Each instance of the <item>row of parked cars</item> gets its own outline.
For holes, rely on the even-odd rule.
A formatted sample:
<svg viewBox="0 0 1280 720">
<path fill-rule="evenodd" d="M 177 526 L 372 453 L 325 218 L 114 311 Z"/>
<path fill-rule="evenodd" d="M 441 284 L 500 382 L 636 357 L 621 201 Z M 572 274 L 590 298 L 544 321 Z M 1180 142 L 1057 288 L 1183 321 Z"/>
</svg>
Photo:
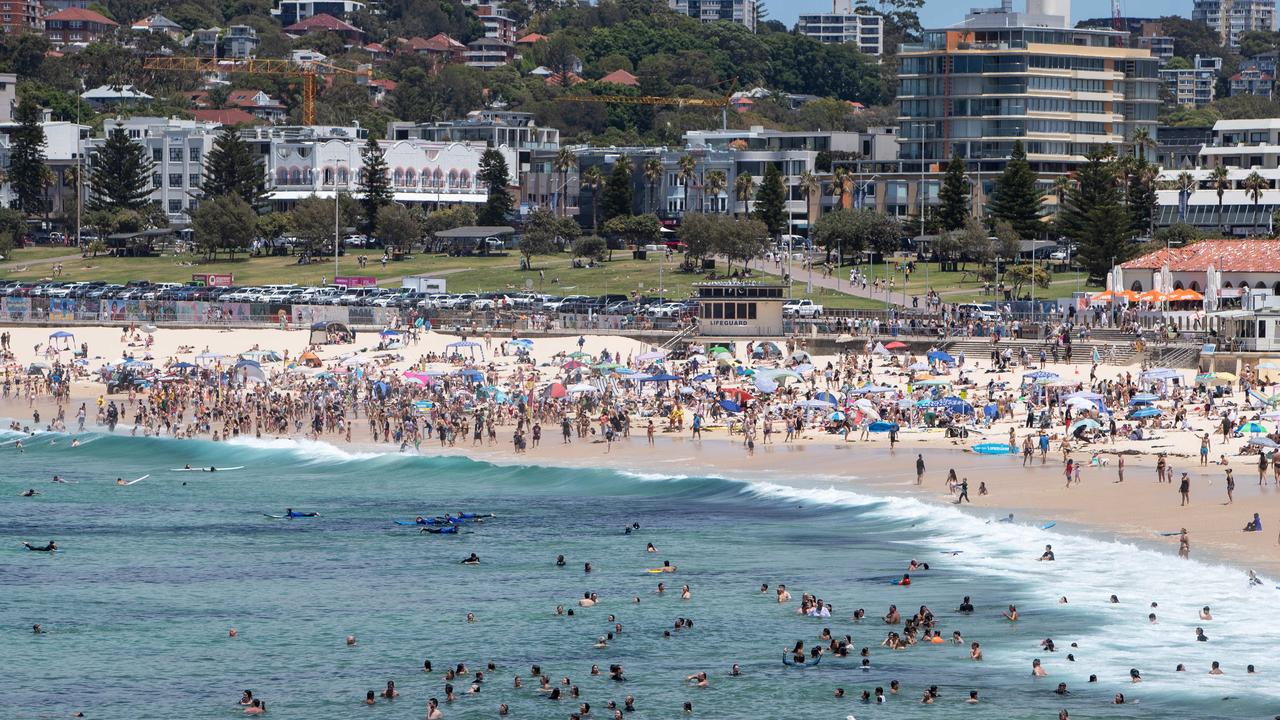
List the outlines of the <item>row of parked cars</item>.
<svg viewBox="0 0 1280 720">
<path fill-rule="evenodd" d="M 447 312 L 486 311 L 508 309 L 536 312 L 578 314 L 638 315 L 659 319 L 680 319 L 696 313 L 697 305 L 691 301 L 673 302 L 654 297 L 631 298 L 623 294 L 559 296 L 525 292 L 431 293 L 404 288 L 325 286 L 304 286 L 284 284 L 249 287 L 206 287 L 190 284 L 131 281 L 124 285 L 97 281 L 32 283 L 9 280 L 0 282 L 0 296 L 66 298 L 86 300 L 145 300 L 231 302 L 291 305 L 333 305 L 419 309 Z"/>
</svg>

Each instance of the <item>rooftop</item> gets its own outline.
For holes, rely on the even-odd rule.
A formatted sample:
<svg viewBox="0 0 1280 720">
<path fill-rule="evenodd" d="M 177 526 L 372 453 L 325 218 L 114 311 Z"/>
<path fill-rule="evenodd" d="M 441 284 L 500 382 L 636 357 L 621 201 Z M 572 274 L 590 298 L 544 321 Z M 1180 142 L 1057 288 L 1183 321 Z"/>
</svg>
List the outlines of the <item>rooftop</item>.
<svg viewBox="0 0 1280 720">
<path fill-rule="evenodd" d="M 118 23 L 94 11 L 80 8 L 69 8 L 49 15 L 45 18 L 46 22 L 51 21 L 71 21 L 90 22 L 117 27 Z"/>
<path fill-rule="evenodd" d="M 635 75 L 623 69 L 618 69 L 606 75 L 598 81 L 602 83 L 608 83 L 623 86 L 635 87 L 639 85 L 639 78 Z"/>
<path fill-rule="evenodd" d="M 363 33 L 360 29 L 328 14 L 321 13 L 310 17 L 284 28 L 285 31 L 290 33 L 323 30 L 339 32 L 346 32 Z"/>
<path fill-rule="evenodd" d="M 1179 248 L 1161 249 L 1122 264 L 1121 268 L 1151 270 L 1160 269 L 1167 263 L 1171 272 L 1205 272 L 1210 265 L 1220 272 L 1246 273 L 1251 272 L 1273 273 L 1280 272 L 1280 240 L 1264 239 L 1218 239 L 1201 241 Z"/>
<path fill-rule="evenodd" d="M 194 119 L 201 122 L 214 122 L 225 126 L 250 125 L 263 123 L 260 119 L 239 108 L 229 109 L 198 109 L 191 111 Z"/>
</svg>

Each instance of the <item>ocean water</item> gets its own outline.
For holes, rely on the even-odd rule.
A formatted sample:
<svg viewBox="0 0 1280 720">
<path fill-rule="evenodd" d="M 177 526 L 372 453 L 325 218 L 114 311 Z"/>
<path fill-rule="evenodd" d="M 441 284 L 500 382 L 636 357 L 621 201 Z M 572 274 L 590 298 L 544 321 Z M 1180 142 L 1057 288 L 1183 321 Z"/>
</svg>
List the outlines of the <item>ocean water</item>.
<svg viewBox="0 0 1280 720">
<path fill-rule="evenodd" d="M 459 700 L 442 708 L 446 718 L 493 718 L 504 701 L 515 718 L 566 718 L 584 701 L 602 718 L 608 701 L 636 696 L 635 718 L 678 718 L 689 701 L 697 718 L 1054 718 L 1065 707 L 1073 718 L 1268 718 L 1280 712 L 1280 630 L 1274 621 L 1280 598 L 1272 582 L 1250 589 L 1242 570 L 1185 561 L 1142 547 L 997 522 L 909 500 L 831 489 L 795 489 L 784 476 L 766 482 L 720 478 L 481 463 L 459 458 L 349 452 L 318 443 L 282 441 L 215 443 L 86 434 L 74 450 L 67 435 L 40 435 L 16 452 L 13 434 L 0 435 L 0 618 L 5 669 L 0 675 L 0 718 L 66 717 L 78 710 L 90 718 L 223 718 L 237 716 L 240 691 L 251 688 L 279 718 L 422 718 L 428 696 L 444 699 L 444 668 L 461 662 L 476 670 L 496 662 L 479 695 L 465 695 L 470 678 L 453 681 Z M 893 602 L 907 615 L 928 604 L 945 636 L 960 629 L 966 645 L 919 646 L 897 653 L 878 647 L 889 628 L 878 619 Z M 825 657 L 817 668 L 787 669 L 780 658 L 798 639 L 812 647 L 823 627 L 871 648 L 872 670 L 858 670 L 859 658 Z M 498 517 L 453 536 L 424 535 L 391 521 L 447 512 L 493 512 Z M 579 686 L 582 698 L 556 703 L 537 693 L 528 671 L 532 663 Z M 807 618 L 795 614 L 801 592 L 812 592 L 835 606 L 834 618 Z M 862 704 L 856 696 L 897 679 L 904 691 L 882 706 Z M 908 588 L 889 585 L 913 557 L 932 565 Z M 602 603 L 568 617 L 553 614 L 589 590 L 600 594 Z M 402 698 L 366 708 L 363 697 L 394 679 Z M 247 467 L 226 473 L 171 472 L 185 464 Z M 320 518 L 287 521 L 266 518 L 287 508 L 322 513 Z M 27 552 L 19 543 L 53 540 L 63 549 L 55 554 Z M 624 628 L 606 650 L 592 644 L 612 628 L 611 613 Z M 797 599 L 780 607 L 771 589 L 785 582 Z M 939 685 L 941 700 L 929 707 L 918 701 L 928 685 Z M 688 687 L 686 675 L 708 672 L 711 688 Z M 678 617 L 692 618 L 695 628 L 663 636 Z M 1035 562 L 1045 542 L 1055 545 L 1057 563 Z M 987 660 L 969 661 L 967 642 L 981 641 Z M 665 559 L 680 567 L 675 575 L 646 574 Z M 953 612 L 964 594 L 978 607 L 971 617 Z M 606 679 L 612 663 L 624 664 L 627 683 Z M 1012 602 L 1023 616 L 1013 625 L 999 615 Z M 1050 677 L 1031 678 L 1033 658 L 1042 658 Z M 1216 619 L 1201 624 L 1195 611 L 1211 605 Z M 1222 661 L 1226 676 L 1206 675 L 1212 660 Z M 150 477 L 128 488 L 113 483 L 149 473 Z M 458 563 L 473 551 L 483 559 L 478 567 Z M 1109 705 L 1116 691 L 1138 704 Z M 969 690 L 979 690 L 981 704 L 964 705 Z M 1196 626 L 1204 626 L 1210 642 L 1194 642 Z M 1047 636 L 1059 646 L 1052 654 L 1038 647 Z M 1132 667 L 1139 668 L 1146 682 L 1129 684 Z M 857 625 L 849 617 L 863 607 L 869 618 Z M 1058 682 L 1069 683 L 1069 697 L 1052 693 Z M 52 484 L 53 472 L 76 484 Z M 687 582 L 693 599 L 678 597 Z M 41 496 L 18 497 L 29 486 Z"/>
</svg>

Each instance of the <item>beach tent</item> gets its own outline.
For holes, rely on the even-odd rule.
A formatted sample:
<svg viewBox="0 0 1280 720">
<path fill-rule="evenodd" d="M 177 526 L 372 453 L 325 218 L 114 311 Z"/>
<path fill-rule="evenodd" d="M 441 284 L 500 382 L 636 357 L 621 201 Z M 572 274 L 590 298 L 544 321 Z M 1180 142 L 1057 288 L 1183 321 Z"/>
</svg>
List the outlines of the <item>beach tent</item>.
<svg viewBox="0 0 1280 720">
<path fill-rule="evenodd" d="M 643 362 L 663 360 L 667 355 L 666 351 L 658 350 L 654 350 L 643 353 L 637 356 L 637 360 Z"/>
<path fill-rule="evenodd" d="M 566 396 L 567 392 L 565 386 L 562 384 L 557 382 L 553 382 L 544 389 L 543 394 L 544 399 L 557 398 L 562 398 Z"/>
<path fill-rule="evenodd" d="M 1078 432 L 1088 429 L 1100 429 L 1100 425 L 1097 421 L 1090 419 L 1082 419 L 1072 423 L 1068 430 L 1068 435 L 1076 436 Z"/>
<path fill-rule="evenodd" d="M 817 400 L 831 403 L 833 405 L 839 404 L 839 399 L 832 393 L 825 391 L 815 394 L 814 399 Z"/>
<path fill-rule="evenodd" d="M 270 350 L 263 351 L 247 351 L 240 354 L 240 359 L 252 360 L 259 363 L 266 362 L 277 362 L 283 360 L 282 356 L 274 351 Z"/>
<path fill-rule="evenodd" d="M 462 355 L 464 350 L 468 351 L 473 359 L 478 351 L 481 359 L 485 359 L 482 347 L 480 343 L 473 341 L 457 341 L 446 345 L 446 354 L 455 354 Z"/>
<path fill-rule="evenodd" d="M 342 323 L 330 321 L 312 323 L 310 330 L 309 344 L 314 345 L 339 344 L 353 343 L 355 339 L 355 332 L 346 325 Z"/>
<path fill-rule="evenodd" d="M 654 375 L 640 380 L 640 382 L 668 382 L 680 379 L 676 376 L 668 374 L 660 374 L 658 375 Z"/>
<path fill-rule="evenodd" d="M 1152 407 L 1144 407 L 1131 413 L 1129 417 L 1132 419 L 1140 419 L 1160 416 L 1162 413 L 1158 408 Z"/>
<path fill-rule="evenodd" d="M 782 351 L 776 343 L 769 341 L 763 341 L 754 346 L 752 352 L 753 357 L 761 359 L 778 358 L 782 357 Z"/>
<path fill-rule="evenodd" d="M 1154 368 L 1140 374 L 1140 379 L 1148 381 L 1167 380 L 1173 379 L 1179 377 L 1180 373 L 1175 370 L 1168 368 Z"/>
<path fill-rule="evenodd" d="M 457 371 L 455 375 L 463 378 L 473 384 L 479 384 L 483 383 L 484 379 L 483 373 L 475 369 L 468 368 Z"/>
<path fill-rule="evenodd" d="M 50 345 L 57 347 L 60 341 L 64 350 L 70 348 L 75 339 L 74 334 L 68 331 L 60 330 L 49 335 Z"/>
<path fill-rule="evenodd" d="M 223 354 L 214 352 L 197 354 L 194 359 L 197 365 L 213 365 L 218 363 L 225 357 Z"/>
<path fill-rule="evenodd" d="M 566 391 L 571 394 L 586 393 L 594 393 L 599 392 L 599 388 L 587 383 L 578 383 L 570 386 L 566 388 Z"/>
<path fill-rule="evenodd" d="M 322 363 L 319 357 L 313 352 L 308 351 L 299 357 L 299 361 L 304 365 L 308 367 L 318 368 L 322 366 Z"/>
</svg>

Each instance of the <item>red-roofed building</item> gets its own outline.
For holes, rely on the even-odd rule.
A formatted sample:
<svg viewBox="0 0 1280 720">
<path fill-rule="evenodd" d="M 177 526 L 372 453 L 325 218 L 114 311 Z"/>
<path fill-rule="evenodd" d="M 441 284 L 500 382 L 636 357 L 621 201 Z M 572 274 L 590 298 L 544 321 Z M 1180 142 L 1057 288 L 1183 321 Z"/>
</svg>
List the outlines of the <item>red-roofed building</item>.
<svg viewBox="0 0 1280 720">
<path fill-rule="evenodd" d="M 555 73 L 545 78 L 544 82 L 547 86 L 556 87 L 565 87 L 579 84 L 587 82 L 574 72 L 570 71 L 567 74 Z"/>
<path fill-rule="evenodd" d="M 263 91 L 239 89 L 230 91 L 228 95 L 227 104 L 245 111 L 262 120 L 273 123 L 282 121 L 285 117 L 285 107 Z"/>
<path fill-rule="evenodd" d="M 231 108 L 227 109 L 199 109 L 191 111 L 194 119 L 200 122 L 214 122 L 226 126 L 249 125 L 255 125 L 263 123 L 261 119 L 239 108 Z"/>
<path fill-rule="evenodd" d="M 1212 267 L 1225 297 L 1238 296 L 1241 285 L 1255 288 L 1262 286 L 1273 288 L 1280 294 L 1280 240 L 1255 238 L 1251 239 L 1224 239 L 1204 240 L 1181 247 L 1157 250 L 1121 264 L 1122 288 L 1141 292 L 1155 288 L 1164 292 L 1184 288 L 1204 292 L 1209 284 L 1207 274 Z M 1166 265 L 1168 269 L 1168 288 L 1161 277 Z"/>
<path fill-rule="evenodd" d="M 70 8 L 51 14 L 45 18 L 45 35 L 53 46 L 60 46 L 74 44 L 87 44 L 113 32 L 119 27 L 116 22 L 92 10 L 77 8 Z"/>
<path fill-rule="evenodd" d="M 539 42 L 549 39 L 548 36 L 540 34 L 535 32 L 536 33 L 530 33 L 520 38 L 516 42 L 517 45 L 531 46 Z"/>
<path fill-rule="evenodd" d="M 415 37 L 400 41 L 397 46 L 398 52 L 425 55 L 441 63 L 459 63 L 463 61 L 466 45 L 456 40 L 444 33 L 439 33 L 429 38 Z"/>
<path fill-rule="evenodd" d="M 39 32 L 44 29 L 43 18 L 44 13 L 40 0 L 6 0 L 4 4 L 3 13 L 0 17 L 0 34 L 16 34 L 26 32 Z"/>
<path fill-rule="evenodd" d="M 380 105 L 384 101 L 387 94 L 394 91 L 398 85 L 395 81 L 388 79 L 372 79 L 367 84 L 367 88 L 370 94 L 371 99 L 375 105 Z"/>
<path fill-rule="evenodd" d="M 318 14 L 283 28 L 285 32 L 294 35 L 303 35 L 315 32 L 335 32 L 351 43 L 359 42 L 364 34 L 362 30 L 344 21 L 327 14 Z"/>
<path fill-rule="evenodd" d="M 389 54 L 385 46 L 379 43 L 369 43 L 361 48 L 370 54 L 372 62 L 377 63 L 385 62 L 388 58 Z"/>
<path fill-rule="evenodd" d="M 618 69 L 602 77 L 598 82 L 630 87 L 639 87 L 639 78 L 633 74 L 623 69 Z"/>
</svg>

